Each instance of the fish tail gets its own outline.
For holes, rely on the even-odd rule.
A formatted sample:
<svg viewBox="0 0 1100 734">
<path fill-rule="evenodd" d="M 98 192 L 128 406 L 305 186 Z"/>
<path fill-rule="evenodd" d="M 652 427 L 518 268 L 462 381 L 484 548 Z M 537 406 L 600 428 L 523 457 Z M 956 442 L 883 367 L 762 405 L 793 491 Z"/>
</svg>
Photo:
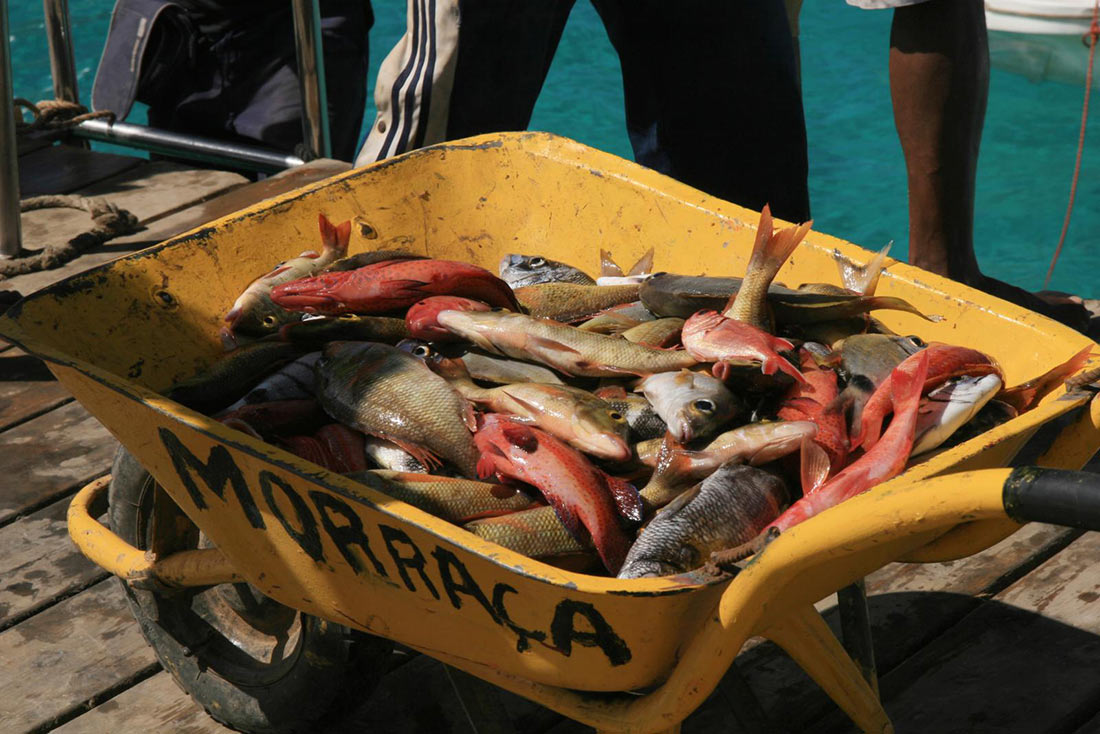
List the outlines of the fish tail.
<svg viewBox="0 0 1100 734">
<path fill-rule="evenodd" d="M 730 299 L 723 310 L 724 315 L 752 322 L 747 316 L 755 306 L 754 300 L 761 298 L 781 268 L 812 227 L 813 220 L 775 232 L 769 206 L 765 205 L 762 211 L 752 253 L 747 267 L 745 281 L 740 289 Z M 752 284 L 747 283 L 751 278 Z"/>
<path fill-rule="evenodd" d="M 892 239 L 884 248 L 875 254 L 871 260 L 862 269 L 858 276 L 854 278 L 851 283 L 844 283 L 848 288 L 867 296 L 872 296 L 876 290 L 878 281 L 885 264 L 886 258 L 893 244 Z"/>
<path fill-rule="evenodd" d="M 628 271 L 627 275 L 644 275 L 652 272 L 655 251 L 652 246 Z"/>
<path fill-rule="evenodd" d="M 1031 408 L 1048 393 L 1084 367 L 1095 345 L 1088 345 L 1064 363 L 1053 368 L 1039 377 L 1018 386 L 1004 390 L 998 395 L 997 399 L 1010 404 L 1019 412 L 1023 412 Z"/>
<path fill-rule="evenodd" d="M 610 254 L 607 250 L 600 248 L 600 277 L 622 277 L 624 274 L 620 266 L 615 262 Z"/>
<path fill-rule="evenodd" d="M 334 253 L 335 258 L 345 257 L 349 246 L 351 226 L 351 220 L 347 220 L 339 225 L 335 225 L 322 213 L 318 213 L 318 220 L 322 243 L 325 251 Z"/>
</svg>

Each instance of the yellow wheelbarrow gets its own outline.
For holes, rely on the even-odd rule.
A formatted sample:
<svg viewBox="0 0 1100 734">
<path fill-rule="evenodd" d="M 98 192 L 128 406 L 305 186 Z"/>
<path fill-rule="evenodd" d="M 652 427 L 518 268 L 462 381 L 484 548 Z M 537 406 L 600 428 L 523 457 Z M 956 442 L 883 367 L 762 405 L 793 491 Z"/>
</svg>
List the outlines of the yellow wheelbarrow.
<svg viewBox="0 0 1100 734">
<path fill-rule="evenodd" d="M 1028 520 L 1100 526 L 1098 487 L 1065 470 L 1081 468 L 1100 444 L 1100 406 L 1085 386 L 1055 392 L 1034 409 L 976 438 L 933 456 L 884 484 L 781 535 L 737 575 L 694 585 L 675 578 L 618 580 L 571 573 L 511 552 L 375 490 L 236 431 L 161 396 L 169 385 L 206 367 L 222 352 L 217 333 L 226 307 L 257 274 L 315 244 L 317 215 L 353 220 L 352 252 L 393 247 L 493 267 L 504 253 L 525 251 L 589 267 L 602 246 L 627 262 L 655 245 L 659 268 L 683 273 L 742 274 L 758 215 L 611 156 L 545 133 L 483 136 L 426 149 L 311 185 L 38 292 L 0 318 L 0 334 L 41 358 L 82 404 L 124 444 L 111 481 L 101 480 L 83 489 L 70 505 L 70 533 L 85 555 L 123 579 L 144 632 L 170 673 L 215 716 L 240 728 L 267 731 L 315 730 L 349 697 L 364 696 L 392 639 L 605 732 L 670 732 L 709 695 L 750 635 L 775 640 L 867 732 L 891 730 L 874 688 L 815 611 L 812 604 L 893 560 L 934 561 L 964 557 L 996 543 Z M 1036 376 L 1090 344 L 1084 337 L 1035 314 L 898 262 L 890 263 L 878 289 L 945 318 L 935 324 L 895 311 L 882 317 L 894 331 L 978 348 L 998 358 L 1011 385 Z M 778 277 L 785 282 L 836 281 L 836 259 L 865 263 L 870 253 L 821 233 L 811 233 Z M 1020 453 L 1040 469 L 1004 469 Z M 109 487 L 109 528 L 98 523 Z"/>
</svg>

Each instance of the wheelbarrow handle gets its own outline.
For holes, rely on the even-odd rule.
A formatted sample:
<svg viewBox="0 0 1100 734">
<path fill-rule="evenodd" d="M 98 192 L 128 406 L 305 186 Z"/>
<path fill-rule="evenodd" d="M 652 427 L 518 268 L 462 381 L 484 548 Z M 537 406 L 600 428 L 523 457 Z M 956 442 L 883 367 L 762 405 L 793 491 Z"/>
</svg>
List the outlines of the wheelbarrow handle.
<svg viewBox="0 0 1100 734">
<path fill-rule="evenodd" d="M 1020 467 L 1012 471 L 1003 486 L 1003 503 L 1006 514 L 1017 522 L 1040 522 L 1060 525 L 1086 530 L 1100 530 L 1100 475 L 1088 472 L 1036 467 Z"/>
</svg>

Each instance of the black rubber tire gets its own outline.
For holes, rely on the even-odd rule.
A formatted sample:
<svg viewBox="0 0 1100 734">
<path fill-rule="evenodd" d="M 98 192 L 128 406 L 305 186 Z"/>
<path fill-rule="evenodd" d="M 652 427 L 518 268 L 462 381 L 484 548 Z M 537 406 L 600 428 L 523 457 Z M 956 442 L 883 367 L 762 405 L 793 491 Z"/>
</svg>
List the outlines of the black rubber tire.
<svg viewBox="0 0 1100 734">
<path fill-rule="evenodd" d="M 217 721 L 240 731 L 257 734 L 281 734 L 343 731 L 366 701 L 384 673 L 392 642 L 311 616 L 272 601 L 247 584 L 234 584 L 166 594 L 140 590 L 122 581 L 132 612 L 163 666 L 186 692 Z M 108 514 L 111 530 L 138 548 L 148 548 L 155 481 L 127 450 L 121 447 L 113 465 Z M 294 638 L 278 659 L 262 660 L 230 641 L 223 631 L 231 625 L 248 635 L 250 629 L 266 635 L 290 628 Z M 232 613 L 241 609 L 250 616 Z"/>
</svg>

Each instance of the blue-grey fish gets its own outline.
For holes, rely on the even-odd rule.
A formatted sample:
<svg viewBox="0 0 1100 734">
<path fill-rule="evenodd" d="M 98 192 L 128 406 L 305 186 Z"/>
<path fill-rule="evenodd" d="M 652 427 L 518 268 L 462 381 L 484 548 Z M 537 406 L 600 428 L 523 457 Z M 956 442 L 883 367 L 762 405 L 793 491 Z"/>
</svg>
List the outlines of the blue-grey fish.
<svg viewBox="0 0 1100 734">
<path fill-rule="evenodd" d="M 561 282 L 589 285 L 594 285 L 596 281 L 576 267 L 542 257 L 517 254 L 508 254 L 503 257 L 498 267 L 500 277 L 513 289 L 537 284 Z"/>
<path fill-rule="evenodd" d="M 643 529 L 630 549 L 617 577 L 623 579 L 672 575 L 686 572 L 704 565 L 712 553 L 739 545 L 752 539 L 779 515 L 780 509 L 789 500 L 786 486 L 780 478 L 764 470 L 737 463 L 727 463 L 700 484 L 684 492 L 658 512 Z"/>
</svg>

